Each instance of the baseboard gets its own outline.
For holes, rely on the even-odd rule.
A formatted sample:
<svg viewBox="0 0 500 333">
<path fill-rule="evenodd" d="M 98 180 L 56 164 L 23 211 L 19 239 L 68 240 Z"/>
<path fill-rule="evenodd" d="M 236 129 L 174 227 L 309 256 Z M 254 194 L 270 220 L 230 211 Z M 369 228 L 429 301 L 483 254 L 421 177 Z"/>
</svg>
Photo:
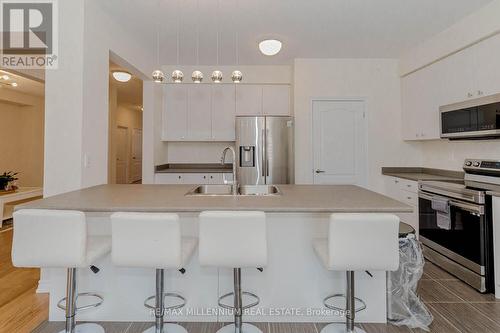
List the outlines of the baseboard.
<svg viewBox="0 0 500 333">
<path fill-rule="evenodd" d="M 50 281 L 41 279 L 38 282 L 38 286 L 36 292 L 37 293 L 49 293 L 50 291 Z"/>
</svg>

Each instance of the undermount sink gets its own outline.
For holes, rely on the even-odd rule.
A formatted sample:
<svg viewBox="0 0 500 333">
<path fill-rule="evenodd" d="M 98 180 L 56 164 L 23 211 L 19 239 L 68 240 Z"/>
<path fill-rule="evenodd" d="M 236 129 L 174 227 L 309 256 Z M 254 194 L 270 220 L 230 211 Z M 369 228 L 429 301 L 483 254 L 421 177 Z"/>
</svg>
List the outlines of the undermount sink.
<svg viewBox="0 0 500 333">
<path fill-rule="evenodd" d="M 232 185 L 199 185 L 187 193 L 186 196 L 232 196 Z M 241 185 L 238 190 L 238 195 L 245 196 L 269 196 L 282 195 L 278 187 L 274 185 Z"/>
</svg>

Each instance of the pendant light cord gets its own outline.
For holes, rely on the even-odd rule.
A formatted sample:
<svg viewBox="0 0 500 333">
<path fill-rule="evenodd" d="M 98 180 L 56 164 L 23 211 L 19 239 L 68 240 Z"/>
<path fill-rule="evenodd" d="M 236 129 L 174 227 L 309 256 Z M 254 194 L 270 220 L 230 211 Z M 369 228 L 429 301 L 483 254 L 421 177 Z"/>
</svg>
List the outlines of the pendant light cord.
<svg viewBox="0 0 500 333">
<path fill-rule="evenodd" d="M 236 65 L 239 65 L 239 33 L 237 25 L 235 23 L 235 29 L 236 39 L 235 43 L 236 47 Z M 239 7 L 239 2 L 240 1 L 236 0 L 236 14 L 238 13 Z M 235 19 L 237 16 L 238 15 L 234 15 Z"/>
<path fill-rule="evenodd" d="M 157 63 L 160 69 L 161 64 L 160 63 L 160 38 L 161 22 L 161 18 L 157 18 Z M 161 13 L 161 0 L 158 1 L 159 11 L 157 12 Z"/>
<path fill-rule="evenodd" d="M 219 42 L 220 24 L 219 16 L 220 12 L 220 0 L 217 0 L 217 11 L 216 15 L 217 19 L 217 66 L 219 66 Z"/>
<path fill-rule="evenodd" d="M 179 66 L 179 62 L 180 56 L 179 58 L 180 50 L 180 37 L 179 39 L 180 31 L 180 1 L 182 0 L 178 0 L 177 3 L 177 38 L 176 42 L 177 46 L 177 66 Z"/>
<path fill-rule="evenodd" d="M 199 66 L 199 25 L 200 21 L 199 12 L 199 0 L 196 1 L 197 20 L 197 26 L 196 24 L 197 30 L 197 48 L 196 46 L 197 52 L 196 50 L 197 56 L 197 66 Z"/>
</svg>

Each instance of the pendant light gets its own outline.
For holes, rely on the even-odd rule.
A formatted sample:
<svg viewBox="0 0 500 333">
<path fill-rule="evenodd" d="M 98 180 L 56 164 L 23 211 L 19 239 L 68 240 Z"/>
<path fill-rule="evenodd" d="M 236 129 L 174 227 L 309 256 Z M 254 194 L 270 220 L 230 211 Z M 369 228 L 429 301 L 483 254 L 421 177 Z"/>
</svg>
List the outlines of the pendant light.
<svg viewBox="0 0 500 333">
<path fill-rule="evenodd" d="M 236 70 L 232 72 L 232 74 L 231 78 L 234 83 L 239 83 L 242 81 L 243 77 L 242 72 L 238 70 Z M 236 28 L 236 36 L 235 40 L 236 50 L 236 64 L 239 65 L 239 38 L 238 31 Z M 238 1 L 236 0 L 236 8 L 238 11 Z M 236 17 L 236 15 L 233 16 Z"/>
<path fill-rule="evenodd" d="M 179 36 L 180 32 L 180 0 L 178 0 L 177 5 L 177 42 L 176 40 L 177 46 L 177 66 L 179 66 L 179 62 L 180 44 L 180 40 Z M 177 69 L 172 72 L 172 73 L 171 77 L 174 83 L 180 83 L 183 81 L 184 75 L 182 71 Z"/>
<path fill-rule="evenodd" d="M 219 70 L 215 70 L 214 72 L 213 70 L 211 77 L 213 82 L 216 83 L 221 83 L 221 82 L 223 78 L 223 73 Z M 217 23 L 217 68 L 219 65 L 219 42 L 220 20 L 218 20 Z M 217 10 L 216 17 L 219 17 L 220 5 L 220 0 L 217 0 Z"/>
<path fill-rule="evenodd" d="M 199 65 L 199 0 L 196 1 L 197 21 L 196 27 L 197 29 L 196 50 L 197 63 L 198 67 Z M 201 83 L 203 79 L 203 73 L 198 70 L 194 70 L 192 74 L 192 79 L 194 83 Z"/>
<path fill-rule="evenodd" d="M 163 83 L 165 76 L 163 72 L 159 69 L 156 69 L 152 74 L 153 81 L 156 83 Z M 157 31 L 157 60 L 158 66 L 162 66 L 160 64 L 160 24 L 161 20 L 158 20 Z M 161 3 L 159 3 L 159 7 L 161 7 Z"/>
</svg>

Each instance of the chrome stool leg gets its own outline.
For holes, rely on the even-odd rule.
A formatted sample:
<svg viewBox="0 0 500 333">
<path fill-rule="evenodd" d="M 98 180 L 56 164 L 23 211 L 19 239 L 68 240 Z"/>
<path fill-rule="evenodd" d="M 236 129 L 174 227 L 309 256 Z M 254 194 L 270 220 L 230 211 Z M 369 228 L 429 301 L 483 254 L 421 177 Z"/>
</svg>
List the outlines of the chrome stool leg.
<svg viewBox="0 0 500 333">
<path fill-rule="evenodd" d="M 362 328 L 356 327 L 354 322 L 355 318 L 355 313 L 364 309 L 367 306 L 360 300 L 364 305 L 359 309 L 355 309 L 355 301 L 357 300 L 354 295 L 355 295 L 354 271 L 347 271 L 346 276 L 347 280 L 346 301 L 346 324 L 334 323 L 330 324 L 326 326 L 322 329 L 320 333 L 366 333 Z M 326 307 L 333 309 L 337 309 L 336 307 L 330 306 Z M 325 299 L 332 298 L 328 297 Z"/>
<path fill-rule="evenodd" d="M 234 288 L 234 292 L 224 295 L 219 298 L 219 306 L 228 309 L 234 310 L 234 323 L 223 327 L 216 332 L 219 333 L 263 333 L 259 328 L 253 325 L 247 323 L 243 323 L 242 316 L 244 310 L 258 305 L 260 301 L 258 297 L 254 294 L 247 292 L 243 292 L 241 286 L 241 268 L 233 268 Z M 227 305 L 221 302 L 221 300 L 234 294 L 234 306 Z M 254 298 L 256 301 L 247 305 L 243 305 L 243 294 Z"/>
<path fill-rule="evenodd" d="M 168 309 L 180 308 L 185 305 L 185 300 L 182 296 L 176 294 L 168 293 L 164 293 L 164 269 L 156 269 L 156 291 L 155 296 L 149 298 L 145 301 L 144 305 L 148 308 L 154 309 L 155 315 L 155 325 L 144 331 L 143 333 L 188 333 L 186 329 L 178 324 L 168 323 L 164 323 L 165 308 L 165 304 L 164 300 L 166 296 L 173 296 L 182 299 L 184 302 L 183 304 L 171 307 Z M 153 298 L 155 299 L 155 306 L 153 307 L 146 303 Z"/>
<path fill-rule="evenodd" d="M 76 292 L 77 286 L 77 272 L 76 268 L 69 268 L 67 271 L 67 278 L 66 297 L 58 303 L 58 307 L 65 310 L 65 330 L 58 332 L 61 333 L 106 333 L 103 327 L 94 323 L 85 323 L 76 325 L 76 314 L 77 310 L 80 310 L 98 306 L 102 304 L 102 298 L 96 294 L 79 294 L 81 295 L 91 296 L 99 298 L 100 302 L 90 305 L 78 308 L 76 303 L 78 296 Z M 65 307 L 61 304 L 65 302 Z"/>
</svg>

